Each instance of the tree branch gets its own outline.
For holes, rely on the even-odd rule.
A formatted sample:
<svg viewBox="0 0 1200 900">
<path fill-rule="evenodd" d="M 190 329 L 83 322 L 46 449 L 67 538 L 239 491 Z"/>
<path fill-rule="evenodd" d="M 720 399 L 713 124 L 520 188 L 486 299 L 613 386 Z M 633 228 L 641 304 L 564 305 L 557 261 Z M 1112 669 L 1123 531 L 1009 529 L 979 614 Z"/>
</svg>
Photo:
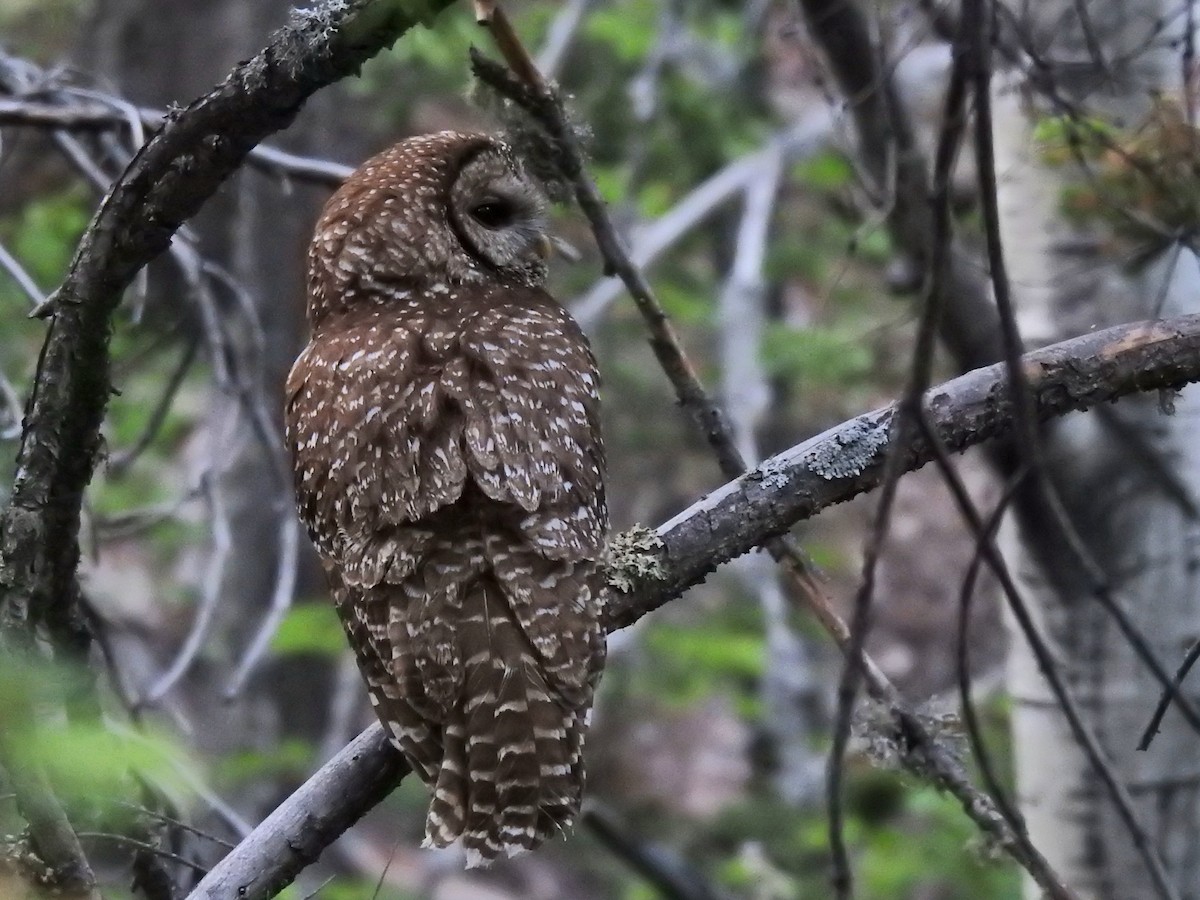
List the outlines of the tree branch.
<svg viewBox="0 0 1200 900">
<path fill-rule="evenodd" d="M 630 590 L 613 596 L 604 622 L 608 631 L 626 627 L 703 580 L 718 566 L 825 509 L 876 487 L 882 478 L 894 405 L 852 419 L 764 462 L 752 471 L 718 489 L 660 527 L 659 573 L 637 579 Z M 313 776 L 210 873 L 188 900 L 211 900 L 237 895 L 242 900 L 264 900 L 288 882 L 354 821 L 380 801 L 409 770 L 377 724 L 373 725 Z M 1037 417 L 1043 420 L 1104 403 L 1138 391 L 1169 390 L 1200 379 L 1200 314 L 1167 320 L 1128 324 L 1069 340 L 1028 354 L 1022 358 Z M 924 405 L 930 424 L 947 447 L 959 451 L 1009 432 L 1014 415 L 1005 367 L 999 364 L 966 374 L 925 392 Z M 906 472 L 932 460 L 935 450 L 919 436 L 902 453 Z M 989 833 L 1003 839 L 1006 832 L 998 815 Z"/>
<path fill-rule="evenodd" d="M 113 96 L 108 104 L 95 101 L 67 103 L 55 103 L 16 98 L 0 98 L 0 127 L 20 127 L 70 131 L 103 131 L 129 129 L 130 118 L 117 107 L 125 101 Z M 281 176 L 296 181 L 303 181 L 335 188 L 353 171 L 352 167 L 329 160 L 298 155 L 273 147 L 263 145 L 254 147 L 248 154 L 247 163 L 264 172 Z M 171 117 L 167 111 L 139 107 L 136 111 L 138 120 L 145 129 L 155 130 Z M 70 91 L 64 91 L 65 97 L 70 98 Z"/>
<path fill-rule="evenodd" d="M 223 83 L 184 110 L 172 113 L 164 126 L 137 154 L 86 230 L 63 284 L 47 304 L 53 317 L 42 352 L 20 447 L 11 501 L 0 522 L 0 629 L 44 625 L 56 644 L 79 655 L 89 641 L 77 611 L 78 522 L 83 493 L 101 453 L 99 431 L 110 393 L 109 351 L 110 319 L 137 270 L 166 249 L 176 228 L 197 211 L 265 136 L 287 126 L 311 93 L 349 74 L 405 31 L 449 5 L 450 0 L 361 0 L 352 3 L 332 2 L 297 15 L 289 25 L 276 32 L 263 52 L 234 69 Z"/>
<path fill-rule="evenodd" d="M 111 318 L 137 271 L 167 248 L 175 231 L 207 200 L 265 136 L 288 126 L 311 93 L 356 71 L 364 61 L 448 5 L 451 0 L 332 0 L 293 17 L 256 57 L 236 67 L 223 83 L 182 111 L 172 112 L 163 127 L 142 147 L 109 194 L 82 237 L 64 282 L 40 311 L 53 316 L 41 352 L 31 397 L 28 401 L 11 497 L 0 521 L 0 653 L 18 657 L 29 652 L 36 631 L 47 637 L 57 656 L 84 662 L 91 638 L 81 610 L 77 577 L 81 504 L 101 452 L 100 428 L 111 391 L 109 347 Z M 9 771 L 14 783 L 31 783 L 21 805 L 42 852 L 77 869 L 78 845 L 48 786 L 34 782 L 36 772 Z M 77 878 L 87 883 L 86 861 Z"/>
<path fill-rule="evenodd" d="M 890 70 L 872 36 L 871 25 L 859 4 L 842 0 L 799 0 L 812 36 L 824 52 L 837 85 L 851 108 L 858 140 L 858 154 L 871 180 L 876 204 L 886 211 L 891 237 L 899 248 L 915 261 L 917 269 L 924 272 L 935 249 L 933 214 L 928 199 L 930 192 L 929 169 L 916 139 L 915 128 L 895 86 Z M 964 370 L 994 363 L 1004 356 L 998 336 L 998 316 L 978 264 L 957 244 L 952 246 L 942 289 L 952 301 L 945 303 L 938 334 Z"/>
</svg>

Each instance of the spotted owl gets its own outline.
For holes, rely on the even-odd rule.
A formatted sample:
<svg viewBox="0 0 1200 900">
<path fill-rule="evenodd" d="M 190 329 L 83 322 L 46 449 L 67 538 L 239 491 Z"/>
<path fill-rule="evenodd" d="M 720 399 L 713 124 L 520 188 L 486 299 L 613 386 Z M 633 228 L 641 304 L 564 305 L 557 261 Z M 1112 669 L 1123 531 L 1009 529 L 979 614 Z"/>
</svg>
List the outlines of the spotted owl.
<svg viewBox="0 0 1200 900">
<path fill-rule="evenodd" d="M 293 461 L 299 512 L 325 566 L 338 611 L 378 715 L 393 741 L 432 791 L 424 844 L 442 848 L 461 838 L 470 865 L 528 850 L 571 825 L 580 807 L 583 778 L 582 745 L 606 648 L 599 620 L 604 582 L 599 563 L 607 526 L 595 359 L 579 326 L 543 287 L 548 251 L 544 197 L 507 144 L 490 136 L 447 132 L 405 140 L 363 164 L 334 194 L 319 219 L 308 255 L 308 319 L 312 338 L 291 370 L 286 389 L 287 441 Z"/>
</svg>

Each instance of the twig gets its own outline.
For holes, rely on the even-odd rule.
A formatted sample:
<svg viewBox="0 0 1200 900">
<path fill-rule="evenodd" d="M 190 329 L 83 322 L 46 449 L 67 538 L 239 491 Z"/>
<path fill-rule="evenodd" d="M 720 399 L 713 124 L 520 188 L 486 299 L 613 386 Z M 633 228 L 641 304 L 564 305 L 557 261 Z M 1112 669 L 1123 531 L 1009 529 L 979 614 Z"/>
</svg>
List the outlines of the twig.
<svg viewBox="0 0 1200 900">
<path fill-rule="evenodd" d="M 880 481 L 894 407 L 887 407 L 856 418 L 768 460 L 751 472 L 712 492 L 657 530 L 664 547 L 657 555 L 658 573 L 632 577 L 629 591 L 612 593 L 604 619 L 608 632 L 628 626 L 706 578 L 717 567 L 823 509 L 874 488 Z M 380 801 L 408 769 L 375 724 L 313 776 L 213 870 L 189 900 L 222 900 L 243 885 L 242 900 L 262 900 L 286 884 L 354 821 Z M 1120 326 L 1033 351 L 1024 357 L 1039 418 L 1048 418 L 1107 402 L 1125 394 L 1200 380 L 1200 314 L 1163 321 Z M 1013 422 L 1006 370 L 999 364 L 964 375 L 927 392 L 924 404 L 933 428 L 953 452 L 1005 435 Z M 1040 857 L 1027 858 L 985 796 L 973 790 L 953 760 L 930 758 L 931 777 L 953 794 L 970 817 L 1025 869 L 1049 869 Z M 909 472 L 932 460 L 933 451 L 919 440 L 903 454 Z M 932 746 L 919 720 L 909 720 L 905 731 L 924 752 Z"/>
<path fill-rule="evenodd" d="M 641 843 L 630 838 L 615 820 L 612 813 L 590 802 L 582 814 L 582 823 L 603 845 L 646 879 L 660 897 L 670 900 L 718 900 L 718 896 L 701 875 L 672 853 L 654 845 Z"/>
<path fill-rule="evenodd" d="M 12 279 L 29 299 L 35 308 L 39 306 L 45 302 L 45 295 L 20 263 L 7 249 L 4 245 L 0 243 L 0 268 L 7 272 Z"/>
<path fill-rule="evenodd" d="M 833 890 L 840 899 L 852 897 L 852 875 L 844 840 L 841 798 L 844 757 L 850 736 L 852 716 L 861 678 L 862 656 L 869 630 L 877 565 L 887 537 L 899 477 L 903 473 L 902 453 L 916 429 L 922 395 L 930 383 L 937 334 L 945 305 L 952 236 L 950 194 L 953 169 L 966 127 L 965 108 L 968 56 L 973 51 L 965 26 L 958 42 L 946 93 L 942 125 L 935 160 L 933 190 L 930 200 L 933 216 L 931 242 L 925 294 L 904 397 L 898 407 L 879 503 L 864 553 L 863 574 L 856 596 L 850 627 L 850 638 L 837 694 L 838 704 L 829 756 L 826 799 L 829 824 Z"/>
<path fill-rule="evenodd" d="M 121 844 L 156 856 L 176 863 L 203 875 L 209 872 L 207 868 L 178 854 L 165 850 L 150 843 L 124 835 L 104 832 L 81 831 L 78 836 L 82 839 L 102 840 Z"/>
<path fill-rule="evenodd" d="M 942 336 L 962 366 L 969 367 L 999 358 L 1011 361 L 1019 351 L 1019 339 L 1013 342 L 1011 312 L 1001 315 L 975 290 L 965 292 L 958 288 Z M 843 22 L 840 26 L 827 25 L 816 30 L 848 95 L 856 96 L 877 78 L 870 65 L 869 42 Z M 1087 551 L 1062 514 L 1062 507 L 1053 491 L 1043 489 L 1040 469 L 1033 465 L 1039 490 L 1049 507 L 1038 512 L 1064 530 L 1070 553 L 1084 567 L 1098 600 L 1111 612 L 1126 635 L 1137 634 L 1114 602 L 1099 568 L 1088 565 Z M 898 195 L 906 201 L 896 205 L 910 214 L 893 217 L 892 234 L 902 246 L 911 246 L 918 252 L 929 245 L 930 228 L 911 212 L 922 196 L 920 166 L 901 166 L 902 177 L 897 180 Z M 1022 51 L 1034 62 L 1033 83 L 1061 109 L 1069 108 L 1055 88 L 1050 67 L 1037 59 L 1034 50 L 1021 44 L 1027 37 L 1010 21 L 1013 13 L 1000 3 L 990 8 L 1005 17 L 1006 28 L 996 42 L 1010 58 L 1018 59 Z M 859 115 L 860 144 L 868 154 L 887 144 L 890 136 L 880 133 L 881 115 Z M 831 21 L 848 14 L 854 5 L 830 0 L 802 0 L 811 17 Z M 911 131 L 902 120 L 892 120 L 896 142 L 904 147 L 897 159 L 918 158 L 911 140 Z M 1162 665 L 1134 638 L 1134 649 L 1161 682 Z M 977 127 L 990 127 L 986 90 L 977 92 L 982 109 L 977 118 Z M 996 283 L 1002 313 L 1007 299 L 1007 280 L 1002 277 Z M 985 140 L 976 136 L 976 151 L 991 154 L 990 133 Z M 992 273 L 1003 272 L 1003 259 L 992 254 Z M 996 453 L 1011 474 L 1012 452 Z M 957 263 L 952 269 L 958 282 L 970 270 Z M 994 189 L 981 192 L 994 203 Z M 1018 446 L 1031 446 L 1018 436 Z M 972 302 L 965 304 L 960 300 L 969 294 Z M 993 335 L 1004 334 L 999 342 Z"/>
<path fill-rule="evenodd" d="M 247 681 L 263 658 L 280 623 L 292 605 L 297 574 L 300 528 L 298 520 L 290 507 L 282 506 L 281 510 L 275 584 L 267 614 L 255 633 L 224 692 L 225 700 L 231 700 L 240 695 Z"/>
<path fill-rule="evenodd" d="M 142 815 L 150 816 L 174 828 L 185 831 L 228 850 L 234 849 L 234 844 L 207 832 L 178 818 L 148 807 L 126 801 L 118 801 L 118 805 Z"/>
<path fill-rule="evenodd" d="M 977 582 L 984 560 L 984 543 L 992 541 L 1026 473 L 1021 472 L 1011 479 L 1004 492 L 983 524 L 983 531 L 976 535 L 975 548 L 961 587 L 956 645 L 956 664 L 961 708 L 966 731 L 985 786 L 997 807 L 1005 817 L 1014 834 L 1026 837 L 1025 821 L 1001 785 L 983 736 L 971 690 L 970 651 L 969 629 L 971 608 Z M 953 483 L 960 507 L 970 503 L 970 498 L 947 453 L 929 427 L 927 418 L 922 416 L 922 431 L 938 453 L 937 463 L 948 483 Z"/>
<path fill-rule="evenodd" d="M 115 477 L 119 477 L 125 473 L 132 464 L 154 441 L 166 420 L 176 396 L 195 360 L 199 345 L 199 340 L 193 338 L 186 343 L 178 363 L 172 373 L 141 435 L 130 447 L 111 456 L 108 465 L 109 473 Z"/>
<path fill-rule="evenodd" d="M 682 406 L 696 417 L 727 475 L 745 468 L 718 408 L 705 393 L 670 324 L 646 282 L 622 248 L 595 187 L 586 176 L 581 153 L 557 95 L 538 74 L 501 10 L 488 2 L 485 21 L 489 21 L 499 47 L 516 77 L 472 50 L 472 62 L 475 75 L 534 116 L 553 141 L 559 169 L 574 188 L 577 202 L 588 218 L 605 261 L 626 284 L 651 332 L 651 346 L 676 390 Z M 950 171 L 965 124 L 963 109 L 968 72 L 967 63 L 959 57 L 947 102 L 947 123 L 939 153 L 941 203 L 936 205 L 929 297 L 917 343 L 910 386 L 896 423 L 895 447 L 906 447 L 913 425 L 911 414 L 904 413 L 910 403 L 913 410 L 930 378 L 934 341 L 950 273 L 948 192 Z M 829 779 L 831 839 L 835 863 L 835 891 L 847 898 L 851 887 L 843 849 L 839 855 L 840 824 L 836 797 L 840 792 L 840 764 L 849 730 L 849 718 L 861 673 L 862 641 L 865 637 L 873 583 L 874 561 L 883 542 L 895 480 L 903 470 L 898 454 L 888 468 L 894 473 L 886 478 L 875 531 L 868 546 L 862 589 L 857 597 L 843 677 L 839 690 L 839 727 L 835 729 Z M 974 16 L 962 17 L 963 56 L 976 50 L 986 27 L 979 9 Z M 783 542 L 767 544 L 773 555 L 789 557 L 793 566 L 804 566 L 801 556 Z"/>
<path fill-rule="evenodd" d="M 682 406 L 695 417 L 727 477 L 745 471 L 745 464 L 719 409 L 705 392 L 670 323 L 644 277 L 625 252 L 595 188 L 585 172 L 582 155 L 556 93 L 536 74 L 520 79 L 473 51 L 472 62 L 475 75 L 531 114 L 541 124 L 553 142 L 560 171 L 573 186 L 577 202 L 589 220 L 608 271 L 621 277 L 648 325 L 652 349 L 673 384 Z M 983 828 L 987 816 L 976 801 L 986 801 L 960 775 L 952 761 L 914 717 L 897 706 L 894 696 L 892 710 L 899 732 L 909 741 L 911 753 L 902 757 L 913 770 L 932 770 L 934 778 L 952 789 Z M 798 547 L 789 538 L 773 537 L 764 543 L 784 568 L 822 621 L 842 628 L 830 631 L 844 647 L 844 626 L 833 613 L 823 591 L 812 589 L 818 584 L 811 574 Z M 498 8 L 490 13 L 499 46 L 517 73 L 528 67 L 527 56 Z M 1035 859 L 1030 865 L 1045 864 Z"/>
<path fill-rule="evenodd" d="M 200 487 L 209 511 L 208 518 L 212 525 L 213 550 L 208 562 L 203 582 L 203 592 L 190 630 L 171 665 L 148 690 L 140 701 L 140 706 L 152 706 L 160 701 L 187 672 L 202 647 L 220 599 L 224 568 L 232 549 L 232 535 L 221 492 L 216 483 L 216 473 L 208 472 L 201 477 Z"/>
<path fill-rule="evenodd" d="M 634 228 L 629 237 L 631 262 L 638 268 L 645 269 L 721 207 L 746 189 L 767 160 L 780 153 L 788 161 L 814 154 L 825 148 L 833 135 L 833 116 L 823 107 L 802 116 L 795 124 L 772 138 L 761 148 L 730 163 L 697 186 L 657 220 Z M 582 294 L 571 306 L 571 313 L 587 331 L 594 328 L 610 304 L 625 290 L 623 281 L 606 276 Z"/>
<path fill-rule="evenodd" d="M 1170 884 L 1148 836 L 1135 817 L 1131 796 L 1117 778 L 1111 764 L 1092 731 L 1083 720 L 1078 704 L 1063 679 L 1048 646 L 1038 630 L 1032 614 L 1022 598 L 995 543 L 986 534 L 986 528 L 967 496 L 954 491 L 955 480 L 948 480 L 961 513 L 974 533 L 981 537 L 980 548 L 986 560 L 999 580 L 1010 609 L 1036 660 L 1040 671 L 1049 686 L 1066 718 L 1074 739 L 1103 783 L 1127 830 L 1146 863 L 1158 893 L 1169 900 L 1179 900 L 1179 896 Z"/>
<path fill-rule="evenodd" d="M 23 414 L 23 410 L 18 392 L 8 379 L 0 371 L 0 398 L 3 402 L 4 411 L 8 422 L 0 428 L 0 440 L 9 440 L 18 436 L 21 429 Z"/>
<path fill-rule="evenodd" d="M 1179 667 L 1172 682 L 1172 690 L 1165 690 L 1162 695 L 1140 739 L 1136 749 L 1140 751 L 1148 750 L 1151 743 L 1158 732 L 1163 718 L 1170 705 L 1173 696 L 1178 696 L 1183 682 L 1190 671 L 1200 657 L 1200 641 L 1196 641 L 1189 649 Z"/>
<path fill-rule="evenodd" d="M 170 118 L 171 113 L 163 110 L 133 107 L 120 97 L 62 85 L 56 92 L 60 99 L 56 102 L 15 97 L 0 97 L 0 126 L 36 128 L 66 131 L 106 131 L 116 129 L 157 131 Z M 329 160 L 299 155 L 268 145 L 260 145 L 249 151 L 246 164 L 266 174 L 282 177 L 291 181 L 335 188 L 353 171 L 352 167 Z M 96 97 L 97 101 L 83 103 L 73 99 L 87 94 Z M 135 146 L 140 146 L 144 139 L 135 132 L 132 137 Z M 0 54 L 0 66 L 8 66 L 10 59 Z M 132 109 L 136 116 L 132 118 L 127 111 Z"/>
</svg>

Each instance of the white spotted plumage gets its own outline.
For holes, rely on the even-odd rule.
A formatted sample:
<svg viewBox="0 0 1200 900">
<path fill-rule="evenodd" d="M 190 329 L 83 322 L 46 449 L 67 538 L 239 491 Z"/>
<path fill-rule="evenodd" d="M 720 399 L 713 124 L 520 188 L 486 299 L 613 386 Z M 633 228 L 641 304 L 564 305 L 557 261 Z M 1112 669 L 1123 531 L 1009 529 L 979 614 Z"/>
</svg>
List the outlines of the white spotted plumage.
<svg viewBox="0 0 1200 900">
<path fill-rule="evenodd" d="M 426 843 L 443 847 L 461 838 L 472 864 L 520 852 L 569 826 L 578 812 L 583 782 L 582 741 L 603 659 L 601 551 L 607 526 L 595 363 L 582 332 L 562 307 L 542 289 L 541 198 L 506 145 L 487 136 L 446 133 L 408 139 L 364 164 L 328 202 L 310 248 L 308 314 L 313 337 L 293 368 L 287 387 L 287 440 L 294 459 L 299 511 L 325 563 L 338 608 L 380 719 L 433 793 L 426 828 Z"/>
</svg>

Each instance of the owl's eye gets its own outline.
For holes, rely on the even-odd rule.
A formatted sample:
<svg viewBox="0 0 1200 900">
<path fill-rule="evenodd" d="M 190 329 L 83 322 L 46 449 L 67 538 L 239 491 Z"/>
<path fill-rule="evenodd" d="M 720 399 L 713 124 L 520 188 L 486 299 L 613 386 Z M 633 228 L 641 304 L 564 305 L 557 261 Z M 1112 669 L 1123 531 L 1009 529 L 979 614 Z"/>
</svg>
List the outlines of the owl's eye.
<svg viewBox="0 0 1200 900">
<path fill-rule="evenodd" d="M 502 198 L 490 198 L 470 208 L 470 215 L 482 225 L 490 229 L 496 229 L 511 223 L 515 215 L 515 207 L 508 201 Z"/>
</svg>

